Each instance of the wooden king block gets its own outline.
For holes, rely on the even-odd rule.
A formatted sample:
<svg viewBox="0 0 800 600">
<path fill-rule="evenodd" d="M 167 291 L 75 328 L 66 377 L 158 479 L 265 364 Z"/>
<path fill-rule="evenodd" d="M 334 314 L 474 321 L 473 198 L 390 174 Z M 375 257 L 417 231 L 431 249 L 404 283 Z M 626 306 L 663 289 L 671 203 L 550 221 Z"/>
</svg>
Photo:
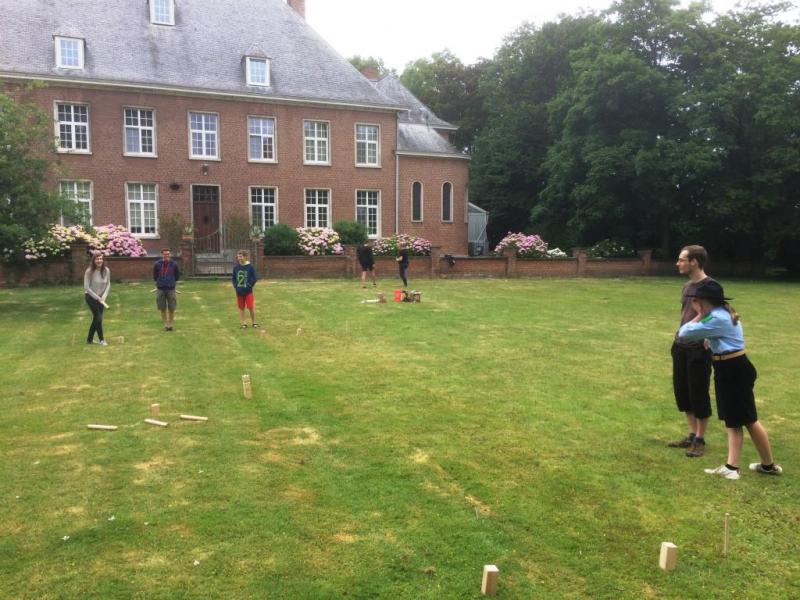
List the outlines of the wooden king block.
<svg viewBox="0 0 800 600">
<path fill-rule="evenodd" d="M 481 594 L 488 596 L 495 596 L 497 593 L 499 570 L 496 565 L 485 565 L 483 569 L 483 574 L 481 590 Z"/>
<path fill-rule="evenodd" d="M 148 418 L 143 421 L 146 423 L 162 427 L 167 427 L 169 423 L 162 421 Z"/>
<path fill-rule="evenodd" d="M 674 543 L 668 542 L 662 542 L 661 547 L 659 563 L 659 567 L 664 570 L 670 571 L 675 569 L 677 564 L 677 547 Z"/>
</svg>

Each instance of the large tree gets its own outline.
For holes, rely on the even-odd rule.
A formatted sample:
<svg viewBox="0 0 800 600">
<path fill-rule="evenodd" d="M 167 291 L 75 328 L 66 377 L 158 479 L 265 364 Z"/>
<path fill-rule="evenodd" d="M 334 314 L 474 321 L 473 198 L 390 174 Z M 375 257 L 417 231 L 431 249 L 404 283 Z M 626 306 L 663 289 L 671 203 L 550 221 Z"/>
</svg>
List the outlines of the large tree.
<svg viewBox="0 0 800 600">
<path fill-rule="evenodd" d="M 21 246 L 26 239 L 40 236 L 66 211 L 73 215 L 74 204 L 67 203 L 56 194 L 49 192 L 45 189 L 45 182 L 54 164 L 53 139 L 50 121 L 45 113 L 39 107 L 25 99 L 25 90 L 12 96 L 0 92 L 0 251 L 4 260 L 12 260 L 19 257 Z"/>
</svg>

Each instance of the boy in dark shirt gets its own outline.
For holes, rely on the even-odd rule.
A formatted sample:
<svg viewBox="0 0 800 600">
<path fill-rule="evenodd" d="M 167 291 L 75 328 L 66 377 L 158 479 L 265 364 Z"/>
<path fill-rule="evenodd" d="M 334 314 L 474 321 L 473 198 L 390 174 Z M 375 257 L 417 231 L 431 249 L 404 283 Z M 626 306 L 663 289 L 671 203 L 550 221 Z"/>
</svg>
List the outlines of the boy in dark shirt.
<svg viewBox="0 0 800 600">
<path fill-rule="evenodd" d="M 176 262 L 171 259 L 171 252 L 169 248 L 163 248 L 161 251 L 162 258 L 157 261 L 153 267 L 153 278 L 156 284 L 156 295 L 157 307 L 160 312 L 165 331 L 172 331 L 175 312 L 177 308 L 176 289 L 177 282 L 180 278 L 180 271 Z"/>
<path fill-rule="evenodd" d="M 369 241 L 365 241 L 357 250 L 357 258 L 362 270 L 361 276 L 362 288 L 366 288 L 366 277 L 368 271 L 371 276 L 373 286 L 376 286 L 376 277 L 374 267 L 374 255 L 371 247 Z"/>
<path fill-rule="evenodd" d="M 253 329 L 261 326 L 255 321 L 253 288 L 257 281 L 256 273 L 253 266 L 249 261 L 249 252 L 246 250 L 240 250 L 237 254 L 237 264 L 233 267 L 232 281 L 237 297 L 237 302 L 240 313 L 241 329 L 247 329 L 245 314 L 245 307 L 249 310 Z"/>
<path fill-rule="evenodd" d="M 398 263 L 399 269 L 399 274 L 404 283 L 404 287 L 408 287 L 406 272 L 409 265 L 409 253 L 405 244 L 401 244 L 399 247 L 399 254 L 396 259 Z"/>
</svg>

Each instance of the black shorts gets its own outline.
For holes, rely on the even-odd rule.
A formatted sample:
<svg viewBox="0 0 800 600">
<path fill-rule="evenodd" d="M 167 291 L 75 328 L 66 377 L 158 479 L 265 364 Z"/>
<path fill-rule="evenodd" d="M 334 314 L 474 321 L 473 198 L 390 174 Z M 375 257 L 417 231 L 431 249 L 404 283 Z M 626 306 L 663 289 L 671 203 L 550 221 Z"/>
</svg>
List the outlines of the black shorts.
<svg viewBox="0 0 800 600">
<path fill-rule="evenodd" d="M 726 427 L 731 428 L 736 428 L 752 424 L 758 420 L 753 389 L 757 376 L 757 371 L 746 355 L 725 361 L 714 361 L 714 380 L 718 415 L 720 420 L 724 420 Z"/>
<path fill-rule="evenodd" d="M 712 415 L 709 389 L 712 364 L 710 351 L 702 347 L 688 347 L 673 343 L 671 351 L 673 363 L 673 386 L 677 407 L 682 412 L 692 412 L 696 418 L 705 419 Z"/>
<path fill-rule="evenodd" d="M 361 264 L 361 270 L 365 272 L 372 271 L 374 267 L 374 264 L 370 264 L 366 265 L 365 264 Z"/>
</svg>

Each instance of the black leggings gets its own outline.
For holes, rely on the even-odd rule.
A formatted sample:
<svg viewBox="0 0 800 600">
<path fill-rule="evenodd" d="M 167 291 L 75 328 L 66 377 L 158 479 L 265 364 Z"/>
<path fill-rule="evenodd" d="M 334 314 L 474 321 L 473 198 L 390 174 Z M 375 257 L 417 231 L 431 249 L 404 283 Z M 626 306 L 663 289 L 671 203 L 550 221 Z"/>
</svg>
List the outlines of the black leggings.
<svg viewBox="0 0 800 600">
<path fill-rule="evenodd" d="M 87 342 L 92 343 L 96 331 L 99 341 L 105 340 L 104 339 L 102 323 L 104 306 L 97 300 L 88 294 L 85 294 L 86 301 L 92 313 L 93 317 L 88 333 Z"/>
<path fill-rule="evenodd" d="M 403 281 L 405 287 L 409 286 L 408 285 L 406 274 L 406 269 L 407 271 L 408 266 L 407 264 L 399 263 L 399 274 L 401 278 Z"/>
</svg>

